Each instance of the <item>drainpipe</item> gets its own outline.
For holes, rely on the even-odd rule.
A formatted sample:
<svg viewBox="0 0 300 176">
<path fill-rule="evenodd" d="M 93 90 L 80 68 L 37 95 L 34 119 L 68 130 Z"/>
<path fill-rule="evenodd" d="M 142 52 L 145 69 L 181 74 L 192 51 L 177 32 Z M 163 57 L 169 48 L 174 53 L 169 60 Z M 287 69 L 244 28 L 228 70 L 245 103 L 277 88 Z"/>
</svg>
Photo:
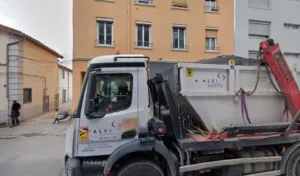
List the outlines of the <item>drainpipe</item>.
<svg viewBox="0 0 300 176">
<path fill-rule="evenodd" d="M 9 105 L 10 107 L 9 102 L 10 104 L 9 99 L 9 50 L 10 46 L 18 44 L 22 42 L 25 38 L 24 38 L 20 40 L 15 42 L 8 43 L 6 46 L 6 89 L 7 105 L 7 112 L 8 112 L 6 121 L 6 125 L 9 125 L 9 110 L 10 112 Z"/>
<path fill-rule="evenodd" d="M 67 82 L 68 87 L 66 88 L 68 88 L 67 93 L 68 91 L 68 97 L 67 95 L 68 99 L 67 101 L 69 101 L 70 97 L 69 99 L 69 89 L 70 91 L 69 86 L 69 76 L 70 72 L 67 72 L 68 76 L 68 80 L 67 78 L 68 84 Z"/>
<path fill-rule="evenodd" d="M 131 0 L 129 0 L 127 1 L 128 5 L 127 9 L 128 15 L 128 22 L 127 20 L 128 26 L 128 45 L 127 43 L 128 47 L 128 54 L 130 54 L 131 40 L 131 29 L 130 31 L 131 27 L 130 29 L 131 23 L 130 25 L 131 19 Z"/>
</svg>

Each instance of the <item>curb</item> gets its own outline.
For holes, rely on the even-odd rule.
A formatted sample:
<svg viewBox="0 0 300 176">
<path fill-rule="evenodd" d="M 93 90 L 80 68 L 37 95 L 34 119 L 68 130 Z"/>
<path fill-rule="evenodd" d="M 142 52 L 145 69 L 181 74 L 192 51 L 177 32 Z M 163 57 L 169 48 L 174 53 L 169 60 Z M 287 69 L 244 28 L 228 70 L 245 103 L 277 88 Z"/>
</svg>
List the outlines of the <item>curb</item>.
<svg viewBox="0 0 300 176">
<path fill-rule="evenodd" d="M 6 139 L 11 139 L 20 138 L 22 136 L 0 136 L 0 140 L 3 139 L 1 140 Z"/>
</svg>

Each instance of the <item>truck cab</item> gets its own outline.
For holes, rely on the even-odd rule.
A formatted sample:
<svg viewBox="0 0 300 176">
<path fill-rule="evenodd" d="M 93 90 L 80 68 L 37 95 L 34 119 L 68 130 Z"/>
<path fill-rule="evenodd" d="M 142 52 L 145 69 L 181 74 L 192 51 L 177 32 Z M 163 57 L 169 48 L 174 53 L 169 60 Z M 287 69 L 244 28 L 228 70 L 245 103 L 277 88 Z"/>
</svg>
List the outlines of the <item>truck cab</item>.
<svg viewBox="0 0 300 176">
<path fill-rule="evenodd" d="M 80 98 L 74 119 L 70 129 L 68 129 L 66 143 L 66 161 L 72 162 L 71 158 L 76 158 L 90 169 L 87 170 L 91 171 L 90 167 L 96 167 L 98 171 L 108 174 L 114 165 L 121 159 L 126 160 L 127 155 L 136 155 L 139 151 L 148 150 L 155 152 L 154 147 L 161 153 L 168 154 L 166 148 L 161 144 L 155 144 L 153 139 L 149 139 L 145 140 L 145 144 L 142 146 L 139 137 L 148 132 L 148 123 L 150 116 L 148 89 L 147 82 L 148 78 L 147 67 L 149 58 L 142 55 L 109 55 L 94 58 L 88 64 L 87 72 L 83 82 Z M 74 172 L 84 172 L 84 167 L 79 171 L 71 171 Z M 96 160 L 98 164 L 90 164 Z M 73 169 L 69 168 L 69 172 Z M 96 156 L 102 156 L 97 158 Z"/>
</svg>

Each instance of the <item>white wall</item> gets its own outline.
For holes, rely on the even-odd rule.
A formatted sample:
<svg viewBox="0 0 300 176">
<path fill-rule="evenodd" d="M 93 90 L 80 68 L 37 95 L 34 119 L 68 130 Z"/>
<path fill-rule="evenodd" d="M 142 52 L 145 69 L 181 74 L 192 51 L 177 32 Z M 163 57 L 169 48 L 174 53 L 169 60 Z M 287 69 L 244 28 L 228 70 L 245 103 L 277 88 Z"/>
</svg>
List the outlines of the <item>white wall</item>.
<svg viewBox="0 0 300 176">
<path fill-rule="evenodd" d="M 20 40 L 20 38 L 16 36 L 6 32 L 0 30 L 0 95 L 1 99 L 0 108 L 0 124 L 8 122 L 9 116 L 10 111 L 13 100 L 17 100 L 21 104 L 23 100 L 22 91 L 22 74 L 15 74 L 18 73 L 22 73 L 22 62 L 18 55 L 21 55 L 22 51 L 21 45 L 20 43 L 10 46 L 9 51 L 9 76 L 8 74 L 9 80 L 9 85 L 7 85 L 7 71 L 6 66 L 7 62 L 7 55 L 6 48 L 8 43 L 16 42 Z M 7 97 L 7 86 L 9 86 L 9 90 L 8 93 L 9 97 Z"/>
<path fill-rule="evenodd" d="M 271 23 L 270 37 L 274 39 L 276 43 L 279 43 L 283 52 L 300 53 L 300 29 L 296 30 L 288 29 L 290 30 L 284 29 L 284 23 L 300 24 L 300 1 L 292 0 L 270 0 L 270 5 L 271 9 L 267 10 L 267 9 L 250 8 L 247 0 L 236 0 L 235 9 L 235 55 L 244 57 L 248 57 L 248 50 L 258 50 L 259 42 L 263 39 L 249 39 L 249 20 L 253 20 L 270 21 Z M 299 69 L 300 63 L 297 63 L 298 67 Z"/>
<path fill-rule="evenodd" d="M 59 100 L 60 104 L 63 103 L 63 90 L 66 90 L 66 101 L 71 101 L 72 99 L 72 72 L 69 71 L 65 69 L 62 69 L 60 66 L 59 69 L 59 75 L 58 73 L 59 79 Z M 65 76 L 63 79 L 63 70 L 65 72 Z"/>
<path fill-rule="evenodd" d="M 72 80 L 73 82 L 73 76 L 72 72 L 68 72 L 69 78 L 68 76 L 69 86 L 69 100 L 72 100 L 72 94 L 73 96 L 72 89 L 73 91 L 72 84 L 73 86 Z"/>
<path fill-rule="evenodd" d="M 0 30 L 0 96 L 2 100 L 0 104 L 0 124 L 6 122 L 7 114 L 8 113 L 7 110 L 8 106 L 7 105 L 7 101 L 6 84 L 7 84 L 6 79 L 6 65 L 5 67 L 6 61 L 6 44 L 9 43 L 9 37 L 8 33 L 4 32 Z"/>
</svg>

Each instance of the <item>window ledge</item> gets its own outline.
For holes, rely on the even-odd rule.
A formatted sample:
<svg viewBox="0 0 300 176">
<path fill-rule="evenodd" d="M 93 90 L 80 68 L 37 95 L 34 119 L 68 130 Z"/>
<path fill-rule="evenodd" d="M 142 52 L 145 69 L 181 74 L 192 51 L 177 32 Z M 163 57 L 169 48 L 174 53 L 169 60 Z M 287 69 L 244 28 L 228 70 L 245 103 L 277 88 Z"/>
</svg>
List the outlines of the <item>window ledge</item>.
<svg viewBox="0 0 300 176">
<path fill-rule="evenodd" d="M 220 14 L 220 11 L 216 11 L 204 10 L 205 13 Z"/>
<path fill-rule="evenodd" d="M 100 1 L 104 2 L 115 3 L 115 0 L 93 0 L 96 1 Z"/>
<path fill-rule="evenodd" d="M 272 9 L 269 7 L 265 8 L 261 7 L 255 7 L 249 6 L 249 8 L 254 9 L 265 10 L 270 11 Z"/>
<path fill-rule="evenodd" d="M 31 104 L 33 102 L 30 101 L 28 102 L 23 102 L 23 104 Z"/>
<path fill-rule="evenodd" d="M 172 48 L 171 51 L 185 52 L 189 52 L 188 51 L 187 49 L 180 49 Z"/>
<path fill-rule="evenodd" d="M 212 50 L 205 50 L 205 53 L 220 53 L 220 51 Z"/>
<path fill-rule="evenodd" d="M 135 5 L 142 6 L 151 7 L 155 7 L 155 5 L 153 4 L 145 4 L 136 2 Z"/>
<path fill-rule="evenodd" d="M 176 10 L 181 10 L 188 11 L 188 8 L 180 7 L 176 7 L 172 6 L 171 9 Z"/>
<path fill-rule="evenodd" d="M 150 47 L 143 47 L 135 46 L 135 49 L 141 49 L 148 50 L 152 50 L 154 48 Z"/>
<path fill-rule="evenodd" d="M 99 44 L 95 44 L 95 47 L 101 47 L 112 48 L 116 47 L 113 45 L 105 45 Z"/>
</svg>

